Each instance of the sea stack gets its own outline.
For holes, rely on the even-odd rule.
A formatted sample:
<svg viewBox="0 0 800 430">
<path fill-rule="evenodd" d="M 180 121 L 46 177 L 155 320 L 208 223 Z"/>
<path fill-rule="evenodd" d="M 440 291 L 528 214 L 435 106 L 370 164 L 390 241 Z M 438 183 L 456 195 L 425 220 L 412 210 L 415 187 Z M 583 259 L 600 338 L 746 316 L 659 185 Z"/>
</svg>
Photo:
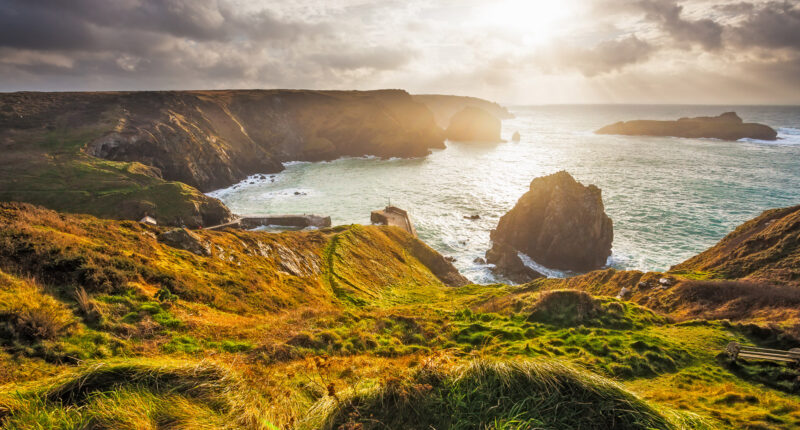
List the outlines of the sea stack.
<svg viewBox="0 0 800 430">
<path fill-rule="evenodd" d="M 575 271 L 589 271 L 603 266 L 610 255 L 613 236 L 612 220 L 605 213 L 600 189 L 593 185 L 585 186 L 578 182 L 565 170 L 551 175 L 537 178 L 531 182 L 529 191 L 523 195 L 512 209 L 501 218 L 496 229 L 491 232 L 493 247 L 486 254 L 488 263 L 495 263 L 511 257 L 506 254 L 520 252 L 525 254 L 538 263 L 550 268 Z"/>
<path fill-rule="evenodd" d="M 501 141 L 500 133 L 501 131 L 501 120 L 482 109 L 469 106 L 456 113 L 451 119 L 450 124 L 445 133 L 448 140 L 461 141 L 496 142 Z"/>
<path fill-rule="evenodd" d="M 740 117 L 734 112 L 727 112 L 715 117 L 680 118 L 676 121 L 637 120 L 617 123 L 606 126 L 596 131 L 597 134 L 637 135 L 642 136 L 663 136 L 689 138 L 712 138 L 724 140 L 736 140 L 747 138 L 762 140 L 777 140 L 777 132 L 769 126 L 756 123 L 744 123 Z"/>
</svg>

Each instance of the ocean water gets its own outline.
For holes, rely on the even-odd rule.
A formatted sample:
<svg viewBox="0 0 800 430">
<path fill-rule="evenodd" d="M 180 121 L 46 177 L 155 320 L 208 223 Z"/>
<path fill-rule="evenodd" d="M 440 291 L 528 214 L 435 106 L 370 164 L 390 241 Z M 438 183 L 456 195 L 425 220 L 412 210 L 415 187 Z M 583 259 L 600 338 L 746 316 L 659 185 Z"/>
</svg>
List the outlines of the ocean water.
<svg viewBox="0 0 800 430">
<path fill-rule="evenodd" d="M 522 106 L 508 108 L 516 117 L 503 122 L 503 137 L 508 141 L 515 130 L 520 132 L 522 141 L 491 144 L 447 142 L 447 148 L 420 159 L 351 158 L 319 163 L 287 163 L 285 171 L 263 180 L 252 177 L 232 187 L 210 193 L 239 214 L 312 213 L 331 216 L 334 224 L 369 223 L 370 211 L 390 203 L 408 210 L 422 240 L 442 253 L 456 258 L 455 266 L 474 282 L 495 282 L 487 267 L 472 262 L 490 247 L 489 231 L 496 226 L 498 219 L 514 205 L 533 178 L 565 169 L 583 184 L 594 184 L 602 189 L 606 211 L 614 223 L 613 251 L 607 265 L 622 269 L 665 270 L 716 243 L 739 224 L 770 208 L 800 204 L 800 107 L 772 106 L 707 106 L 561 105 L 557 106 Z M 614 121 L 638 119 L 674 119 L 685 116 L 714 115 L 735 110 L 745 121 L 766 123 L 779 130 L 779 141 L 739 141 L 594 135 L 592 131 Z M 464 215 L 480 214 L 480 220 L 464 219 Z M 564 276 L 563 272 L 547 270 L 549 276 Z"/>
</svg>

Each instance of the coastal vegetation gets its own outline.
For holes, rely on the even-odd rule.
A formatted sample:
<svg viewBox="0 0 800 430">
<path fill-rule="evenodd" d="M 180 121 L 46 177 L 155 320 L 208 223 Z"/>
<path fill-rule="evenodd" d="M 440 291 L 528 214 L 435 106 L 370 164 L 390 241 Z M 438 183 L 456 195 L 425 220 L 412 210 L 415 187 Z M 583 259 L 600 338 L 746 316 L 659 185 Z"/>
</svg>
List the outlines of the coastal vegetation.
<svg viewBox="0 0 800 430">
<path fill-rule="evenodd" d="M 798 319 L 795 286 L 758 280 L 729 279 L 713 271 L 683 269 L 667 274 L 602 270 L 566 279 L 538 279 L 523 285 L 465 285 L 430 259 L 438 253 L 395 227 L 343 226 L 313 231 L 271 233 L 234 230 L 194 232 L 209 252 L 196 253 L 161 243 L 156 237 L 169 228 L 60 213 L 30 205 L 5 203 L 0 206 L 0 275 L 2 352 L 0 358 L 0 418 L 5 428 L 161 428 L 165 426 L 237 428 L 372 428 L 393 427 L 508 428 L 607 428 L 611 419 L 618 428 L 793 428 L 800 424 L 795 371 L 784 365 L 732 363 L 721 353 L 730 340 L 784 349 L 795 340 Z M 631 296 L 615 298 L 622 287 L 633 285 Z M 672 279 L 670 288 L 659 288 L 661 278 Z M 755 265 L 769 263 L 738 254 Z"/>
</svg>

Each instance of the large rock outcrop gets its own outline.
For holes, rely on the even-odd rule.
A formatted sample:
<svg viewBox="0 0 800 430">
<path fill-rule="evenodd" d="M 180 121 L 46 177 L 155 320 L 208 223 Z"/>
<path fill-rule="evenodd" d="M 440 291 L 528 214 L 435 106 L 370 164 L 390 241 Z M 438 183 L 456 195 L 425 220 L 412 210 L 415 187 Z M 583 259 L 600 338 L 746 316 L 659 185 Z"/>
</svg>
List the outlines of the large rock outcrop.
<svg viewBox="0 0 800 430">
<path fill-rule="evenodd" d="M 509 252 L 522 252 L 538 263 L 551 268 L 576 271 L 586 271 L 602 267 L 610 255 L 613 236 L 612 220 L 605 214 L 600 189 L 593 185 L 585 186 L 576 181 L 569 173 L 562 171 L 551 175 L 534 179 L 531 183 L 530 188 L 510 211 L 501 218 L 496 229 L 491 232 L 493 247 L 487 254 L 487 261 L 493 263 Z"/>
<path fill-rule="evenodd" d="M 450 124 L 444 133 L 449 140 L 458 141 L 496 142 L 501 141 L 500 133 L 501 131 L 501 121 L 489 113 L 479 108 L 468 106 L 461 110 L 451 118 Z"/>
<path fill-rule="evenodd" d="M 744 278 L 786 284 L 800 285 L 800 205 L 791 207 L 769 210 L 739 226 L 713 247 L 671 268 L 672 271 L 697 271 L 710 272 L 719 277 L 739 279 Z"/>
<path fill-rule="evenodd" d="M 776 140 L 777 132 L 769 126 L 756 123 L 744 123 L 740 117 L 734 112 L 728 112 L 715 117 L 682 118 L 675 121 L 637 120 L 617 123 L 606 126 L 596 131 L 597 134 L 637 135 L 646 136 L 664 136 L 688 138 L 713 138 L 725 140 L 738 140 L 744 138 L 764 140 Z"/>
<path fill-rule="evenodd" d="M 418 102 L 425 104 L 433 113 L 436 122 L 442 129 L 446 129 L 449 125 L 452 117 L 457 113 L 469 106 L 479 108 L 500 119 L 509 119 L 515 117 L 506 108 L 494 102 L 474 97 L 448 95 L 428 94 L 422 95 L 413 95 L 413 99 Z"/>
</svg>

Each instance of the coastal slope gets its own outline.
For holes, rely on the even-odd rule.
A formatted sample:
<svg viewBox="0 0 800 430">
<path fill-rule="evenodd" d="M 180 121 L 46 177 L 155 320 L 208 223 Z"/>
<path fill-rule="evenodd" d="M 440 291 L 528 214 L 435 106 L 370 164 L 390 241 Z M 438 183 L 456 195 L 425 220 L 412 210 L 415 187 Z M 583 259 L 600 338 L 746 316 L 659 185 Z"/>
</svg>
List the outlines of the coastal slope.
<svg viewBox="0 0 800 430">
<path fill-rule="evenodd" d="M 800 205 L 784 208 L 768 210 L 757 217 L 741 225 L 711 248 L 675 266 L 670 270 L 679 271 L 698 271 L 711 272 L 717 277 L 758 280 L 762 280 L 800 286 Z"/>
<path fill-rule="evenodd" d="M 718 307 L 704 304 L 731 296 L 719 293 L 729 280 L 706 284 L 687 278 L 698 274 L 647 274 L 606 270 L 566 279 L 540 279 L 525 285 L 468 285 L 444 259 L 415 238 L 395 227 L 351 226 L 276 234 L 235 230 L 191 232 L 181 241 L 165 241 L 168 228 L 64 214 L 29 205 L 0 203 L 0 395 L 0 426 L 7 428 L 156 428 L 165 421 L 179 427 L 262 429 L 485 427 L 512 422 L 516 427 L 569 428 L 683 429 L 796 428 L 799 421 L 797 372 L 785 366 L 729 362 L 719 354 L 731 340 L 786 349 L 789 339 L 780 332 L 798 306 L 786 295 L 782 303 L 795 309 L 776 309 L 757 299 L 765 288 L 752 289 L 745 303 L 733 300 Z M 631 282 L 651 285 L 636 292 L 631 300 L 609 297 Z M 740 311 L 738 318 L 710 312 L 692 314 L 700 305 L 714 311 Z M 672 277 L 678 283 L 667 289 L 657 288 L 659 277 Z M 742 304 L 750 305 L 749 315 L 740 314 Z M 651 309 L 641 306 L 649 293 Z M 565 404 L 575 413 L 561 412 Z"/>
<path fill-rule="evenodd" d="M 256 173 L 266 173 L 282 171 L 282 162 L 292 160 L 328 160 L 344 156 L 417 157 L 428 155 L 430 148 L 444 148 L 443 134 L 429 109 L 402 90 L 364 91 L 236 90 L 222 91 L 112 92 L 82 93 L 0 93 L 0 200 L 26 201 L 63 211 L 92 214 L 108 218 L 137 219 L 150 214 L 160 222 L 194 227 L 221 223 L 231 218 L 227 209 L 218 201 L 200 193 L 226 187 Z"/>
</svg>

